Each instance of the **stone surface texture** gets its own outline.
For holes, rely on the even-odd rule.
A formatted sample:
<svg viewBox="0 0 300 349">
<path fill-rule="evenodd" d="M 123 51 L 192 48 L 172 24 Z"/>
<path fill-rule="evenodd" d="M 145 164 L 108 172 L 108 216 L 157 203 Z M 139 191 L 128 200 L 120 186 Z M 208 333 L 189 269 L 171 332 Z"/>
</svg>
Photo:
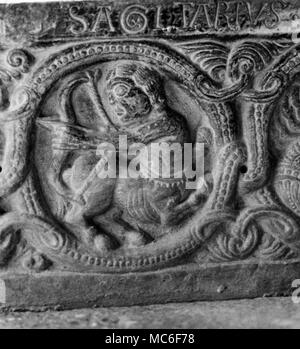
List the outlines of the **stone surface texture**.
<svg viewBox="0 0 300 349">
<path fill-rule="evenodd" d="M 94 329 L 212 329 L 218 328 L 223 329 L 245 329 L 249 328 L 278 329 L 300 329 L 300 305 L 292 303 L 291 298 L 267 298 L 248 300 L 243 300 L 212 302 L 202 302 L 144 306 L 136 306 L 120 308 L 87 309 L 64 311 L 30 312 L 0 313 L 0 329 L 38 329 L 42 328 L 56 329 L 75 328 Z"/>
<path fill-rule="evenodd" d="M 266 295 L 289 295 L 300 277 L 300 42 L 297 34 L 300 30 L 300 5 L 298 0 L 257 0 L 141 1 L 94 1 L 34 3 L 0 5 L 0 299 L 2 308 L 41 309 L 58 306 L 64 308 L 111 305 L 119 306 L 169 302 L 260 297 Z"/>
</svg>

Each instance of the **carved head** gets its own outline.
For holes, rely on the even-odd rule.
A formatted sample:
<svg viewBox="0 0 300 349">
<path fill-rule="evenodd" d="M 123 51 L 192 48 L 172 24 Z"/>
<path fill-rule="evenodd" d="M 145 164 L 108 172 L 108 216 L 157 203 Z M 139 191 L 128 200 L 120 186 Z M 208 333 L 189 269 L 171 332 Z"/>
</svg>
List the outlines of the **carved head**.
<svg viewBox="0 0 300 349">
<path fill-rule="evenodd" d="M 165 98 L 162 86 L 162 80 L 158 73 L 154 70 L 135 63 L 123 63 L 112 69 L 107 76 L 107 90 L 109 103 L 114 121 L 121 124 L 131 122 L 149 115 L 152 110 L 163 106 L 165 102 Z"/>
</svg>

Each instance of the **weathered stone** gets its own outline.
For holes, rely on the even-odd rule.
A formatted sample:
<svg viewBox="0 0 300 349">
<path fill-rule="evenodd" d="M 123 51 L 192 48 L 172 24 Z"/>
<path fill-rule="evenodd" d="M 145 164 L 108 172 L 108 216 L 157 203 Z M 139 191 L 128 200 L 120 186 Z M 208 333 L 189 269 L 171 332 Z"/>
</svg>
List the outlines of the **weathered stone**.
<svg viewBox="0 0 300 349">
<path fill-rule="evenodd" d="M 34 312 L 0 312 L 0 329 L 29 329 L 47 328 L 54 329 L 60 328 L 109 329 L 196 329 L 243 329 L 247 328 L 266 329 L 300 329 L 300 323 L 299 304 L 293 304 L 290 298 L 267 298 L 210 302 L 173 303 L 161 305 L 137 306 L 117 308 L 115 307 L 95 309 L 83 309 L 60 311 Z M 203 342 L 203 332 L 196 338 L 196 343 Z M 106 339 L 103 335 L 98 341 L 100 343 Z"/>
<path fill-rule="evenodd" d="M 2 297 L 3 309 L 11 308 L 26 310 L 35 310 L 80 308 L 86 306 L 128 306 L 138 304 L 143 304 L 205 300 L 233 299 L 237 297 L 246 298 L 254 298 L 260 296 L 281 296 L 291 294 L 292 283 L 298 276 L 299 263 L 274 263 L 260 265 L 252 263 L 243 265 L 234 263 L 220 266 L 201 267 L 192 265 L 139 274 L 127 273 L 123 275 L 58 272 L 53 273 L 39 273 L 34 275 L 18 274 L 2 274 Z"/>
<path fill-rule="evenodd" d="M 0 121 L 1 125 L 0 224 L 0 298 L 4 306 L 24 309 L 60 306 L 65 308 L 98 305 L 126 305 L 176 301 L 222 299 L 289 294 L 294 280 L 300 278 L 300 141 L 300 83 L 300 48 L 297 34 L 300 29 L 300 7 L 297 1 L 204 1 L 140 1 L 136 3 L 97 1 L 4 5 L 0 7 Z"/>
</svg>

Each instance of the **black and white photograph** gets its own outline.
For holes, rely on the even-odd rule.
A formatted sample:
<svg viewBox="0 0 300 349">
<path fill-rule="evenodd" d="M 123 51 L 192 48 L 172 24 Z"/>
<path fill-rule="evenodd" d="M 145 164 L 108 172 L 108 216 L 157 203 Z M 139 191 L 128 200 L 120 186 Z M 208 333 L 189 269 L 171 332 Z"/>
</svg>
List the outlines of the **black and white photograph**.
<svg viewBox="0 0 300 349">
<path fill-rule="evenodd" d="M 162 344 L 200 345 L 203 329 L 300 329 L 300 0 L 0 0 L 0 329 L 97 329 L 98 345 L 122 344 L 131 347 Z"/>
</svg>

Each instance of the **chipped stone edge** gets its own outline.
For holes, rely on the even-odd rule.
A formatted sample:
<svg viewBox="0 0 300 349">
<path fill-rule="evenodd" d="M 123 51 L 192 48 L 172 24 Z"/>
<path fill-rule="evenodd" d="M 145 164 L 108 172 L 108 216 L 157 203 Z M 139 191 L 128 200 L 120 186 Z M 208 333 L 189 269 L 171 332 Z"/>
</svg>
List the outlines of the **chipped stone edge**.
<svg viewBox="0 0 300 349">
<path fill-rule="evenodd" d="M 252 262 L 228 263 L 221 265 L 213 264 L 199 266 L 194 264 L 161 270 L 136 274 L 132 273 L 124 274 L 95 274 L 60 272 L 45 272 L 37 274 L 22 274 L 0 273 L 0 281 L 5 290 L 6 302 L 0 305 L 0 311 L 27 311 L 63 310 L 76 308 L 124 306 L 158 304 L 175 302 L 204 301 L 280 296 L 290 296 L 292 292 L 292 282 L 296 279 L 300 279 L 300 260 L 294 260 L 287 262 L 280 262 L 262 263 Z"/>
</svg>

